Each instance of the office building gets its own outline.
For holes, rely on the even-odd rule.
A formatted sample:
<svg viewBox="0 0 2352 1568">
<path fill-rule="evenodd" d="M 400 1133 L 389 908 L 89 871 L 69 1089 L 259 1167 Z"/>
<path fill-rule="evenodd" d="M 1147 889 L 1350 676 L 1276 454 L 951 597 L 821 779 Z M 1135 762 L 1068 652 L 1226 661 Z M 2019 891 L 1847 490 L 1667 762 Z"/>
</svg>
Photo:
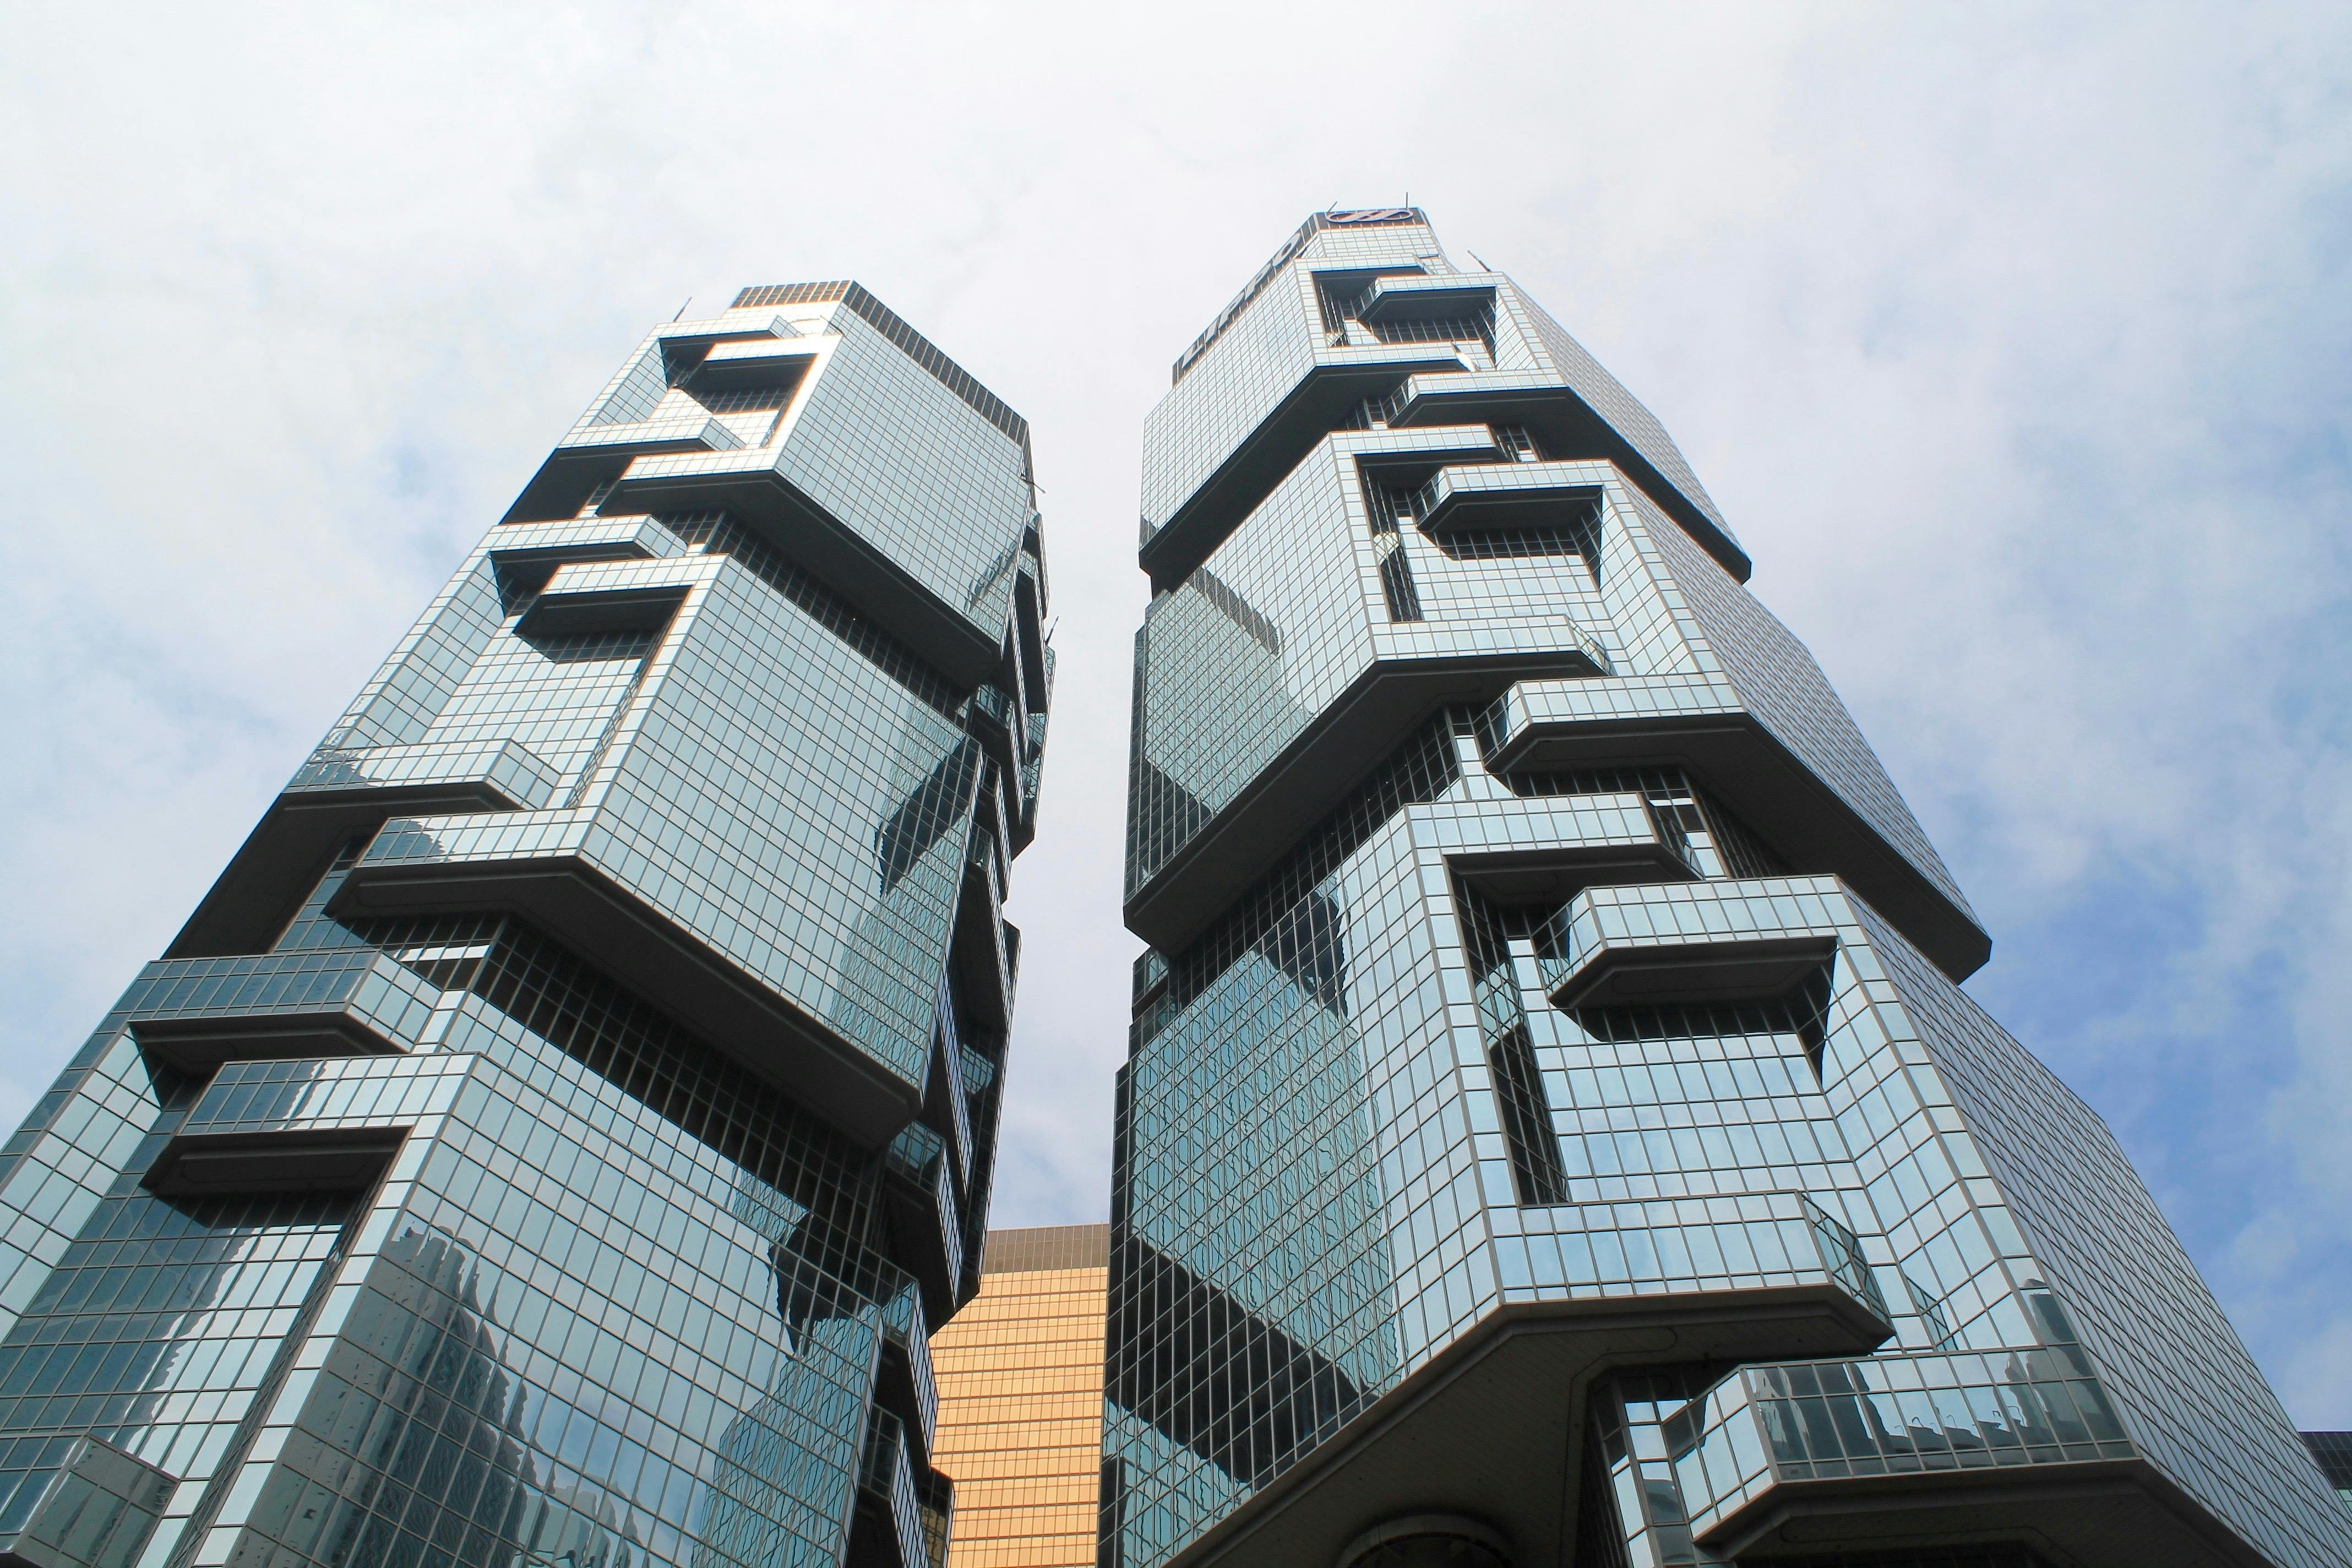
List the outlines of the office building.
<svg viewBox="0 0 2352 1568">
<path fill-rule="evenodd" d="M 2352 1432 L 2332 1431 L 2314 1431 L 2301 1434 L 2326 1479 L 2348 1510 L 2352 1510 Z"/>
<path fill-rule="evenodd" d="M 844 281 L 747 289 L 722 311 L 647 334 L 285 787 L 164 954 L 141 973 L 0 1156 L 0 1561 L 47 1568 L 522 1568 L 941 1567 L 953 1499 L 937 1468 L 929 1334 L 977 1289 L 1019 942 L 999 910 L 1011 860 L 1031 839 L 1053 667 L 1040 634 L 1046 593 L 1024 422 L 862 287 Z"/>
<path fill-rule="evenodd" d="M 1102 1552 L 1118 1568 L 1738 1564 L 2339 1564 L 2352 1561 L 2352 1523 L 2102 1121 L 1957 986 L 1990 952 L 1978 918 L 1809 653 L 1746 587 L 1750 558 L 1661 424 L 1507 275 L 1454 264 L 1414 209 L 1312 216 L 1186 350 L 1145 429 L 1140 561 L 1154 594 L 1137 642 L 1126 919 L 1144 940 L 1115 1151 Z"/>
<path fill-rule="evenodd" d="M 1097 1225 L 994 1231 L 988 1236 L 979 1293 L 931 1339 L 940 1404 L 933 1463 L 953 1480 L 956 1511 L 947 1568 L 1088 1568 L 1096 1562 L 1102 1413 L 1102 1368 L 1108 1258 L 1108 1226 Z"/>
</svg>

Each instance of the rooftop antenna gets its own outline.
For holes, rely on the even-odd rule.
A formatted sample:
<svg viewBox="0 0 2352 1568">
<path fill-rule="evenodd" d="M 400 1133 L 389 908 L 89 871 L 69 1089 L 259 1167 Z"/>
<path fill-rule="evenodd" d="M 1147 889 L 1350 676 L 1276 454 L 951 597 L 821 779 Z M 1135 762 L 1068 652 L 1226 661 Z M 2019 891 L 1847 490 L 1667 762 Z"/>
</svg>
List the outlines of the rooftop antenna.
<svg viewBox="0 0 2352 1568">
<path fill-rule="evenodd" d="M 673 322 L 682 319 L 686 310 L 690 305 L 692 297 L 690 295 L 680 307 L 677 312 L 673 318 Z"/>
<path fill-rule="evenodd" d="M 1474 249 L 1466 252 L 1472 257 L 1473 260 L 1477 262 L 1482 271 L 1491 272 L 1498 270 L 1481 258 Z"/>
</svg>

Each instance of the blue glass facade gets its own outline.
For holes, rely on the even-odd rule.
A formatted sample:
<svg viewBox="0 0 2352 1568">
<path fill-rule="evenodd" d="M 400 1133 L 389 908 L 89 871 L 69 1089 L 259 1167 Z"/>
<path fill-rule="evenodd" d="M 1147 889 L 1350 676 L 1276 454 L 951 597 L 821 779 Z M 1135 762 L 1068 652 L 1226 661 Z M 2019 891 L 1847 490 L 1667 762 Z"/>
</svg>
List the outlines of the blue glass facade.
<svg viewBox="0 0 2352 1568">
<path fill-rule="evenodd" d="M 2325 1477 L 2348 1509 L 2352 1509 L 2352 1432 L 2306 1432 L 2302 1435 Z"/>
<path fill-rule="evenodd" d="M 784 1563 L 940 1568 L 951 1524 L 952 1484 L 929 1465 L 936 1403 L 927 1336 L 977 1289 L 1020 941 L 1000 910 L 1011 861 L 1032 837 L 1052 672 L 1025 424 L 856 284 L 747 289 L 725 313 L 652 332 L 289 784 L 163 958 L 144 970 L 0 1156 L 0 1552 L 37 1568 L 341 1565 L 767 1568 Z"/>
<path fill-rule="evenodd" d="M 2352 1524 L 2103 1122 L 1958 988 L 1990 940 L 1816 663 L 1744 586 L 1749 560 L 1660 424 L 1505 275 L 1456 268 L 1416 210 L 1318 214 L 1177 363 L 1175 386 L 1146 424 L 1141 561 L 1155 592 L 1137 644 L 1126 915 L 1145 939 L 1115 1152 L 1101 1546 L 1107 1564 L 1566 1564 L 2352 1563 Z"/>
</svg>

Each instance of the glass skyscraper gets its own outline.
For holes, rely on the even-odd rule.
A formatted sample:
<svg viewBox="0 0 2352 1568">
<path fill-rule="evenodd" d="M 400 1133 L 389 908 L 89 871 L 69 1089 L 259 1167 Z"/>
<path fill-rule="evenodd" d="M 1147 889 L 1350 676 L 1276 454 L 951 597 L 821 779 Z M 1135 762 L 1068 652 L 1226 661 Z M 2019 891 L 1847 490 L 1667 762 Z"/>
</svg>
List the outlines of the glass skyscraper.
<svg viewBox="0 0 2352 1568">
<path fill-rule="evenodd" d="M 292 778 L 162 959 L 145 969 L 0 1154 L 0 1562 L 46 1568 L 646 1568 L 940 1564 L 952 1494 L 930 1462 L 937 1400 L 927 1335 L 977 1289 L 1019 942 L 1000 910 L 1010 861 L 1032 837 L 1053 663 L 1040 633 L 1046 592 L 1025 422 L 861 287 L 841 282 L 745 289 L 722 314 L 662 325 L 646 338 Z"/>
<path fill-rule="evenodd" d="M 936 1461 L 955 1481 L 956 1510 L 948 1568 L 1084 1568 L 1096 1562 L 1105 1314 L 1108 1258 L 1108 1226 L 1097 1225 L 992 1231 L 978 1295 L 932 1338 L 940 1394 Z"/>
<path fill-rule="evenodd" d="M 1740 1564 L 1967 1565 L 2344 1564 L 2352 1524 L 2104 1123 L 1958 987 L 1990 948 L 1962 894 L 1807 650 L 1744 588 L 1750 560 L 1659 422 L 1505 275 L 1455 267 L 1414 209 L 1317 214 L 1187 350 L 1145 431 L 1141 561 L 1154 590 L 1136 655 L 1126 919 L 1144 939 L 1115 1150 L 1101 1560 L 1122 1568 Z"/>
</svg>

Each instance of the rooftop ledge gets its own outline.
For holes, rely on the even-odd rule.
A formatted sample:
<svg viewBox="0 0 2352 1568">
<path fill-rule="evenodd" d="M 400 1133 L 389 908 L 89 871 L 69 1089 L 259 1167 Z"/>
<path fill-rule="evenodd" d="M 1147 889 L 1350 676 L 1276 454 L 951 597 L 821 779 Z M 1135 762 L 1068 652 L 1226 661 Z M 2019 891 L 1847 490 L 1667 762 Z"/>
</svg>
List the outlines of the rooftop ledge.
<svg viewBox="0 0 2352 1568">
<path fill-rule="evenodd" d="M 1494 278 L 1458 274 L 1391 274 L 1372 280 L 1359 308 L 1358 319 L 1368 324 L 1417 321 L 1440 321 L 1462 317 L 1493 302 L 1496 286 Z"/>
<path fill-rule="evenodd" d="M 127 1023 L 142 1051 L 179 1072 L 204 1076 L 232 1061 L 403 1053 L 414 1047 L 441 991 L 391 953 L 361 948 L 157 962 L 147 966 L 127 999 Z"/>
<path fill-rule="evenodd" d="M 1835 937 L 1741 932 L 1707 936 L 1686 942 L 1636 944 L 1603 942 L 1548 990 L 1553 1005 L 1567 1011 L 1590 1006 L 1703 1005 L 1719 1002 L 1747 1003 L 1779 999 L 1820 972 L 1836 952 Z"/>
<path fill-rule="evenodd" d="M 173 1135 L 142 1177 L 141 1184 L 164 1197 L 192 1198 L 280 1193 L 310 1194 L 364 1191 L 380 1179 L 402 1146 L 407 1130 L 400 1127 L 355 1127 L 352 1128 L 274 1130 L 252 1132 Z"/>
<path fill-rule="evenodd" d="M 1419 492 L 1415 521 L 1425 533 L 1442 536 L 1475 530 L 1539 527 L 1588 513 L 1603 493 L 1589 463 L 1515 462 L 1445 466 L 1431 478 Z"/>
<path fill-rule="evenodd" d="M 789 318 L 778 313 L 757 317 L 747 310 L 734 310 L 721 316 L 668 322 L 656 329 L 654 336 L 666 347 L 788 339 L 803 335 L 801 330 Z"/>
</svg>

